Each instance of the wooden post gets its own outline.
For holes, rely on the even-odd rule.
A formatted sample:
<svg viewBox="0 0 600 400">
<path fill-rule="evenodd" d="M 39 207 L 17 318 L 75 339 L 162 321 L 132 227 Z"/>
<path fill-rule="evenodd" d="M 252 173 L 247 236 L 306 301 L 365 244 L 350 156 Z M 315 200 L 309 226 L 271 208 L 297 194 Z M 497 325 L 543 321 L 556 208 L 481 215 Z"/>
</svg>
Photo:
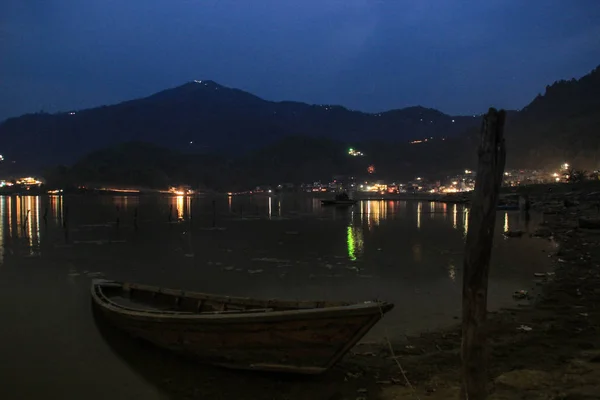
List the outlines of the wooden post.
<svg viewBox="0 0 600 400">
<path fill-rule="evenodd" d="M 23 232 L 27 231 L 26 230 L 29 218 L 30 210 L 27 210 L 27 212 L 25 218 L 23 222 L 22 227 Z"/>
<path fill-rule="evenodd" d="M 212 205 L 213 217 L 212 224 L 213 228 L 216 227 L 216 201 L 214 200 L 212 200 Z"/>
<path fill-rule="evenodd" d="M 487 311 L 487 300 L 488 278 L 499 191 L 503 177 L 505 162 L 505 149 L 503 133 L 506 112 L 490 108 L 483 120 L 480 145 L 478 151 L 479 159 L 474 193 L 473 194 L 465 250 L 462 301 L 462 385 L 461 398 L 468 400 L 481 400 L 486 398 L 488 393 L 487 387 L 489 379 L 487 364 L 488 353 L 485 326 Z"/>
<path fill-rule="evenodd" d="M 67 229 L 68 224 L 69 210 L 68 206 L 66 206 L 64 210 L 63 221 L 63 228 L 66 229 Z"/>
<path fill-rule="evenodd" d="M 134 216 L 133 220 L 134 228 L 137 232 L 138 229 L 137 219 L 138 217 L 138 207 L 135 207 L 134 212 Z"/>
</svg>

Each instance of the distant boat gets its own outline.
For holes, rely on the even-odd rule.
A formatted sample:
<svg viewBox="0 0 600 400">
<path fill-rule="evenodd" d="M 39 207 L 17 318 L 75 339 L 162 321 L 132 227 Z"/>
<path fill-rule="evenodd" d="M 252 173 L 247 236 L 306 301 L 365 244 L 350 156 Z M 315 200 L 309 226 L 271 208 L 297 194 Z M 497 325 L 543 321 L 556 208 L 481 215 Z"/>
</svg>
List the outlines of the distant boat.
<svg viewBox="0 0 600 400">
<path fill-rule="evenodd" d="M 346 193 L 343 193 L 336 195 L 334 199 L 331 199 L 321 200 L 322 205 L 327 206 L 333 205 L 338 206 L 349 206 L 353 205 L 357 203 L 357 200 L 351 199 L 350 198 Z"/>
<path fill-rule="evenodd" d="M 517 211 L 520 209 L 518 204 L 500 204 L 498 205 L 497 206 L 497 210 L 502 211 Z"/>
<path fill-rule="evenodd" d="M 91 294 L 94 310 L 107 319 L 110 323 L 133 336 L 146 340 L 156 345 L 200 360 L 206 363 L 230 368 L 310 374 L 322 373 L 338 362 L 385 314 L 393 308 L 393 304 L 381 302 L 346 303 L 342 302 L 265 300 L 221 296 L 98 279 L 92 281 Z"/>
<path fill-rule="evenodd" d="M 338 200 L 334 199 L 332 200 L 321 200 L 322 205 L 327 206 L 333 205 L 338 206 L 349 206 L 353 205 L 357 203 L 357 200 L 347 199 L 349 200 Z"/>
</svg>

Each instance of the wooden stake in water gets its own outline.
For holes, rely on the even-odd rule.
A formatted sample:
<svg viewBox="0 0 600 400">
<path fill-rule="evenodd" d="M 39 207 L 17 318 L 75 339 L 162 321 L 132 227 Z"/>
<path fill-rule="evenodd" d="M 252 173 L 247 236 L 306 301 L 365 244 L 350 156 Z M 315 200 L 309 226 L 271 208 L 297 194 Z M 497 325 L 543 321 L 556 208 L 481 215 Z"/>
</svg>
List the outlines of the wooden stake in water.
<svg viewBox="0 0 600 400">
<path fill-rule="evenodd" d="M 44 211 L 43 218 L 45 225 L 47 225 L 47 219 L 48 211 L 48 207 L 46 206 Z"/>
<path fill-rule="evenodd" d="M 119 228 L 120 224 L 120 207 L 118 206 L 116 206 L 116 210 L 117 214 L 116 219 L 116 227 Z"/>
<path fill-rule="evenodd" d="M 63 228 L 66 229 L 67 229 L 68 224 L 68 220 L 69 210 L 68 206 L 66 206 L 64 211 L 63 220 Z"/>
<path fill-rule="evenodd" d="M 214 227 L 216 227 L 216 202 L 217 201 L 213 200 L 212 201 L 213 218 L 212 225 Z"/>
<path fill-rule="evenodd" d="M 26 230 L 29 218 L 30 210 L 27 210 L 27 212 L 24 220 L 22 225 L 22 229 L 25 233 Z"/>
<path fill-rule="evenodd" d="M 137 219 L 138 217 L 138 210 L 137 206 L 134 210 L 134 216 L 133 220 L 134 228 L 137 232 L 138 229 Z"/>
<path fill-rule="evenodd" d="M 488 371 L 488 352 L 485 325 L 487 314 L 487 297 L 489 266 L 493 242 L 498 196 L 503 177 L 506 156 L 503 132 L 506 112 L 491 108 L 484 117 L 478 154 L 479 158 L 476 180 L 468 224 L 469 228 L 466 239 L 462 299 L 462 383 L 461 398 L 469 400 L 481 400 L 486 398 L 488 393 L 487 386 L 489 380 Z"/>
<path fill-rule="evenodd" d="M 168 221 L 171 222 L 172 220 L 173 205 L 172 204 L 169 206 L 169 210 Z"/>
<path fill-rule="evenodd" d="M 191 223 L 192 218 L 193 202 L 193 198 L 190 199 L 190 204 L 188 212 L 189 212 L 189 219 Z"/>
</svg>

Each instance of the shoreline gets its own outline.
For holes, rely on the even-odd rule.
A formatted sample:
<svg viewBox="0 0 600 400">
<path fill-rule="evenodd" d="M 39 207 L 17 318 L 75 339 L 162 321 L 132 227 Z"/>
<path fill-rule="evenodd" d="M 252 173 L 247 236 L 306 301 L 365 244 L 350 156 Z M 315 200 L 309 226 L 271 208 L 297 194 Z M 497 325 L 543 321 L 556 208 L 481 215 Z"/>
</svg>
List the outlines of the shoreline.
<svg viewBox="0 0 600 400">
<path fill-rule="evenodd" d="M 579 197 L 579 204 L 545 216 L 539 231 L 544 236 L 552 236 L 559 246 L 556 252 L 550 255 L 553 259 L 553 272 L 542 285 L 540 297 L 526 305 L 515 303 L 515 308 L 506 308 L 488 314 L 489 363 L 491 399 L 585 399 L 600 398 L 600 311 L 595 310 L 600 301 L 600 231 L 578 228 L 578 217 L 583 216 L 598 216 L 597 201 L 589 199 L 588 193 L 571 194 L 569 198 Z M 388 400 L 421 397 L 436 399 L 458 398 L 460 387 L 460 358 L 461 326 L 429 332 L 403 340 L 391 339 L 394 354 L 378 345 L 377 362 L 371 362 L 370 369 L 380 376 L 375 398 Z M 360 358 L 373 353 L 373 349 L 368 350 L 365 344 L 354 349 L 356 355 L 347 359 L 366 366 Z M 537 198 L 538 205 L 549 204 L 552 199 Z M 405 380 L 395 359 L 407 373 Z M 554 200 L 566 198 L 564 194 L 553 196 Z"/>
<path fill-rule="evenodd" d="M 536 207 L 549 210 L 538 230 L 539 240 L 547 240 L 551 235 L 559 247 L 549 255 L 553 261 L 545 282 L 540 286 L 541 295 L 526 305 L 517 300 L 514 307 L 488 313 L 490 400 L 527 399 L 600 399 L 600 311 L 596 308 L 600 301 L 600 231 L 578 229 L 578 217 L 586 215 L 598 215 L 596 198 L 592 199 L 588 192 L 540 194 L 532 198 Z M 243 399 L 276 399 L 297 400 L 310 398 L 315 400 L 370 399 L 395 400 L 420 398 L 437 400 L 459 398 L 461 327 L 456 325 L 412 336 L 390 337 L 389 341 L 363 342 L 354 347 L 339 364 L 323 375 L 309 377 L 232 371 L 189 365 L 182 369 L 182 360 L 173 355 L 148 348 L 142 343 L 135 344 L 129 340 L 122 346 L 124 354 L 131 352 L 138 355 L 129 359 L 133 367 L 170 399 L 230 398 Z M 137 357 L 146 352 L 153 362 L 144 362 Z M 555 206 L 568 197 L 571 207 Z M 532 283 L 540 278 L 532 275 Z M 155 356 L 160 358 L 160 363 L 155 363 Z M 517 237 L 506 240 L 521 240 Z"/>
</svg>

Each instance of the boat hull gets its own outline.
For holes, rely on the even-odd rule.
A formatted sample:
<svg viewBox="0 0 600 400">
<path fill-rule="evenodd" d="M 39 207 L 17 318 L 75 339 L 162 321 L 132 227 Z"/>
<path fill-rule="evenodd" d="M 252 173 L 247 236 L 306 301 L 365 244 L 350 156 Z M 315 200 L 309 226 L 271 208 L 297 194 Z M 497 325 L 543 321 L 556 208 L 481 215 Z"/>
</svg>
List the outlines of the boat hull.
<svg viewBox="0 0 600 400">
<path fill-rule="evenodd" d="M 232 368 L 300 373 L 305 374 L 318 374 L 327 370 L 343 357 L 381 318 L 392 307 L 389 303 L 383 306 L 350 308 L 345 310 L 324 309 L 319 312 L 269 312 L 240 315 L 212 315 L 206 318 L 195 316 L 157 314 L 119 310 L 96 295 L 92 289 L 93 307 L 110 323 L 133 336 L 170 350 L 207 363 Z"/>
</svg>

